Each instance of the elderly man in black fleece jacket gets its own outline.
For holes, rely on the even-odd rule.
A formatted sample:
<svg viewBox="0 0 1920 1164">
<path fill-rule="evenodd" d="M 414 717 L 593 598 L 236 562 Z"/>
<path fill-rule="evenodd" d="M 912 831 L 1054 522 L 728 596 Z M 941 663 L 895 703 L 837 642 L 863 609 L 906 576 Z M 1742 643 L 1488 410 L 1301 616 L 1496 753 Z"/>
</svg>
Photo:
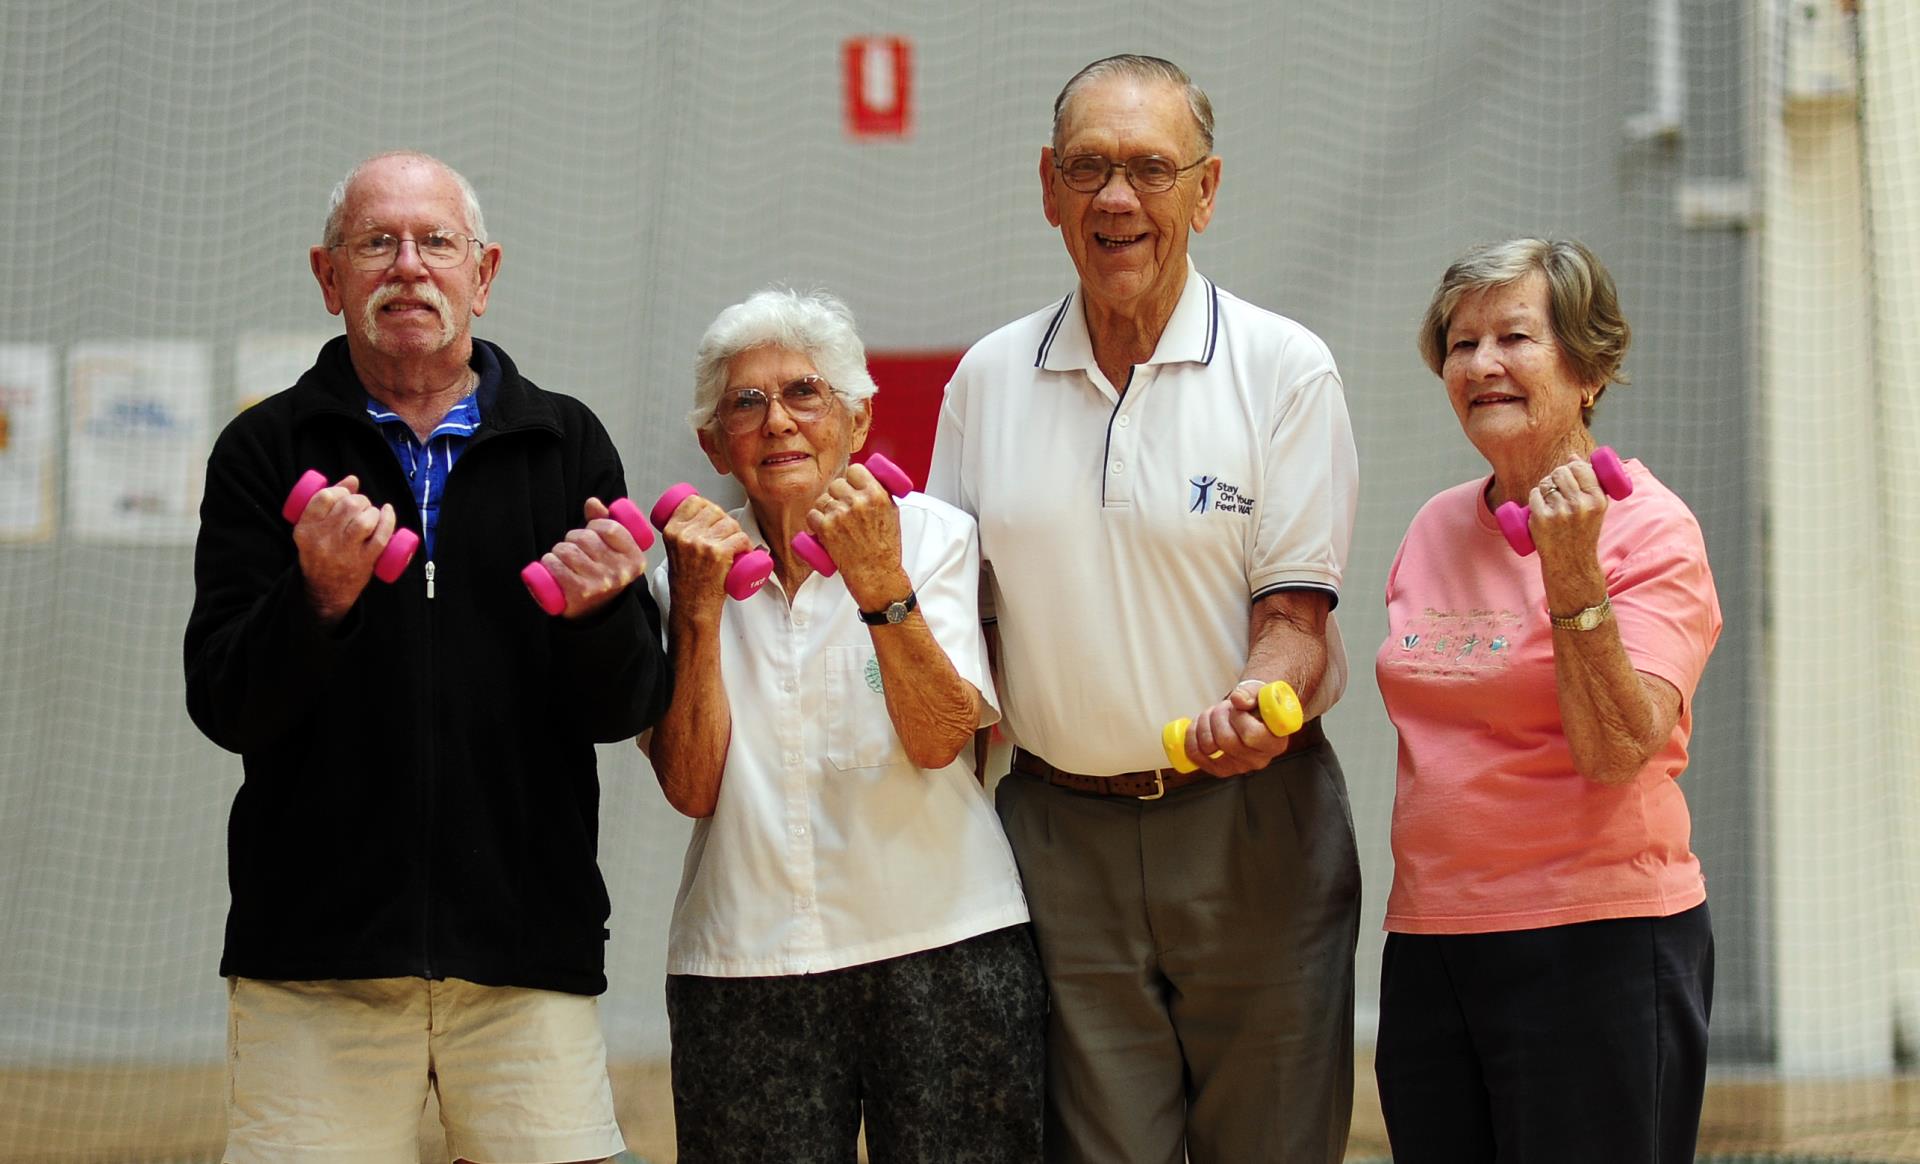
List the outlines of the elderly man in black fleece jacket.
<svg viewBox="0 0 1920 1164">
<path fill-rule="evenodd" d="M 439 160 L 395 152 L 363 161 L 334 191 L 323 241 L 309 256 L 328 309 L 347 325 L 296 384 L 235 418 L 210 455 L 195 562 L 196 598 L 184 641 L 189 712 L 209 738 L 245 759 L 228 831 L 231 900 L 221 972 L 229 981 L 229 1161 L 411 1161 L 426 1089 L 437 1088 L 452 1153 L 468 1160 L 598 1160 L 620 1152 L 594 996 L 602 992 L 608 897 L 597 863 L 598 789 L 594 743 L 629 739 L 661 715 L 671 691 L 641 549 L 605 505 L 627 493 L 619 457 L 586 406 L 526 381 L 502 349 L 470 336 L 501 263 L 469 183 Z M 539 558 L 565 594 L 564 612 L 550 619 L 521 586 L 519 570 Z M 373 581 L 375 564 L 398 529 L 418 531 L 425 541 L 393 584 Z M 280 512 L 295 481 L 310 467 L 330 479 L 289 525 Z"/>
</svg>

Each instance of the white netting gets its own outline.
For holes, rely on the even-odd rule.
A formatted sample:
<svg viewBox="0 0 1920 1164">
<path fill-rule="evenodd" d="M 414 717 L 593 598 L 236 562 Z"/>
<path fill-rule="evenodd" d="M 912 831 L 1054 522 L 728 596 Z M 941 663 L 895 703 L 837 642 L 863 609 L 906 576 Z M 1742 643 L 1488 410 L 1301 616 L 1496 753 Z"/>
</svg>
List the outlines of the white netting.
<svg viewBox="0 0 1920 1164">
<path fill-rule="evenodd" d="M 191 595 L 188 541 L 205 443 L 241 401 L 278 389 L 334 330 L 305 266 L 331 184 L 360 156 L 398 145 L 433 151 L 474 180 L 506 262 L 480 334 L 500 342 L 538 383 L 587 399 L 620 443 L 635 491 L 712 476 L 683 425 L 692 345 L 715 310 L 774 280 L 831 287 L 852 304 L 877 353 L 954 350 L 1069 288 L 1072 268 L 1040 212 L 1036 167 L 1055 91 L 1080 64 L 1113 51 L 1148 51 L 1182 62 L 1213 95 L 1225 175 L 1217 216 L 1193 253 L 1219 284 L 1318 330 L 1340 359 L 1362 453 L 1361 525 L 1341 610 L 1356 682 L 1329 725 L 1350 779 L 1367 881 L 1359 980 L 1363 1034 L 1376 990 L 1395 743 L 1370 681 L 1385 566 L 1418 503 L 1480 468 L 1414 349 L 1414 325 L 1443 266 L 1470 243 L 1530 232 L 1582 237 L 1614 270 L 1635 335 L 1632 388 L 1609 393 L 1598 432 L 1671 483 L 1702 518 L 1727 627 L 1698 699 L 1689 795 L 1720 943 L 1714 1048 L 1728 1071 L 1889 1075 L 1902 993 L 1910 1043 L 1916 995 L 1918 601 L 1907 593 L 1920 553 L 1909 509 L 1920 476 L 1920 16 L 1910 4 L 1712 0 L 1570 5 L 1549 0 L 949 4 L 863 0 L 676 3 L 137 3 L 9 0 L 0 14 L 0 696 L 0 1159 L 208 1159 L 219 1141 L 225 819 L 240 767 L 197 735 L 183 713 L 179 642 Z M 663 1055 L 663 933 L 685 833 L 631 747 L 603 751 L 603 862 L 615 902 L 605 1021 L 616 1060 Z M 911 46 L 909 135 L 856 140 L 843 121 L 842 43 L 858 36 L 904 36 Z M 1891 1093 L 1824 1092 L 1806 1109 L 1761 1088 L 1722 1092 L 1708 1119 L 1727 1144 L 1804 1122 L 1843 1130 L 1879 1120 Z"/>
</svg>

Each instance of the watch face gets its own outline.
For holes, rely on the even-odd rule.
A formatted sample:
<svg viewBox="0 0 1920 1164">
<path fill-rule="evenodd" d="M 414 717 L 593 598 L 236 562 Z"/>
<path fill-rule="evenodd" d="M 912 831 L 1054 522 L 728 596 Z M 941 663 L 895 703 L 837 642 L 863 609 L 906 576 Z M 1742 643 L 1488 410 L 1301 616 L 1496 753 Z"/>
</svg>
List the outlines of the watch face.
<svg viewBox="0 0 1920 1164">
<path fill-rule="evenodd" d="M 910 612 L 910 608 L 906 602 L 899 601 L 890 605 L 885 612 L 886 621 L 890 624 L 897 624 L 903 622 Z"/>
</svg>

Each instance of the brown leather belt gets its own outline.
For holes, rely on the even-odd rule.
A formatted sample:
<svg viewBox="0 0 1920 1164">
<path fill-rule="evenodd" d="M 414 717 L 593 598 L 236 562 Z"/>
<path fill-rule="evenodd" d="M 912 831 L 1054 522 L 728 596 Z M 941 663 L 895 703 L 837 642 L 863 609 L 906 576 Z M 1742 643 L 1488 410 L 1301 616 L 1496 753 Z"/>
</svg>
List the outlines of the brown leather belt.
<svg viewBox="0 0 1920 1164">
<path fill-rule="evenodd" d="M 1069 772 L 1056 768 L 1031 752 L 1016 747 L 1010 770 L 1043 780 L 1050 784 L 1085 793 L 1153 800 L 1187 785 L 1215 778 L 1203 771 L 1181 773 L 1171 768 L 1123 773 L 1105 777 Z M 1290 738 L 1288 751 L 1283 756 L 1324 742 L 1326 737 L 1319 716 L 1305 722 Z"/>
</svg>

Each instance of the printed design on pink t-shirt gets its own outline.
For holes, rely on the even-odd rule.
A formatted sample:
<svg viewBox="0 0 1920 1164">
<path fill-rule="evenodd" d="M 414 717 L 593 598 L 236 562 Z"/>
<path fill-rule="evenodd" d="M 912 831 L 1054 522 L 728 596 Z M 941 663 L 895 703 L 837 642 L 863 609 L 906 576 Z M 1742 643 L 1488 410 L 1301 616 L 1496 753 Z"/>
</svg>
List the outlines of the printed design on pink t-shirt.
<svg viewBox="0 0 1920 1164">
<path fill-rule="evenodd" d="M 1523 622 L 1520 612 L 1504 609 L 1437 610 L 1429 606 L 1402 625 L 1391 628 L 1389 641 L 1399 644 L 1399 668 L 1412 675 L 1444 679 L 1473 677 L 1492 671 L 1505 671 L 1513 665 L 1514 640 Z"/>
</svg>

